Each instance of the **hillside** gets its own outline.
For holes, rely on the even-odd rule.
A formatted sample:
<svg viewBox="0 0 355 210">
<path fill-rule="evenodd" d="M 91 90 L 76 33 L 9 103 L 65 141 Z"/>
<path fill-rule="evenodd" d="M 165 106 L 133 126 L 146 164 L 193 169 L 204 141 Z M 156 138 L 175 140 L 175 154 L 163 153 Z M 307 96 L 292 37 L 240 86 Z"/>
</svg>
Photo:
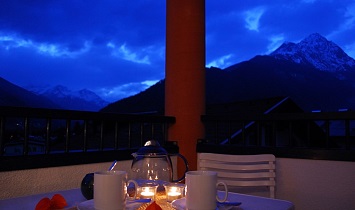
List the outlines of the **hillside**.
<svg viewBox="0 0 355 210">
<path fill-rule="evenodd" d="M 39 96 L 35 94 L 9 82 L 1 77 L 0 78 L 0 106 L 11 106 L 24 107 L 45 108 L 60 108 L 60 107 L 45 97 Z"/>
</svg>

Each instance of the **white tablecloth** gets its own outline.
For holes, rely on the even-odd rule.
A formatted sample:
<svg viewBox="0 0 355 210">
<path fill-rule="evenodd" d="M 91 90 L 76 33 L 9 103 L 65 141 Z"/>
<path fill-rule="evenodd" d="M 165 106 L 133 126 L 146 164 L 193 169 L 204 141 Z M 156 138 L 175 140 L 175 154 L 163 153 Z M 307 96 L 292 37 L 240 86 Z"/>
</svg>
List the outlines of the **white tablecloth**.
<svg viewBox="0 0 355 210">
<path fill-rule="evenodd" d="M 288 201 L 283 200 L 273 199 L 255 196 L 247 195 L 243 194 L 233 193 L 230 192 L 228 196 L 228 200 L 231 201 L 237 201 L 242 203 L 239 207 L 240 210 L 295 210 L 294 204 Z"/>
<path fill-rule="evenodd" d="M 45 197 L 51 198 L 55 194 L 59 193 L 65 198 L 68 204 L 67 209 L 76 209 L 75 207 L 79 204 L 87 200 L 82 196 L 80 189 L 73 189 L 71 190 L 60 191 L 41 194 L 33 195 L 2 200 L 0 200 L 0 210 L 33 210 L 38 202 L 40 200 Z M 229 192 L 228 201 L 234 201 L 243 202 L 237 209 L 244 210 L 295 210 L 293 203 L 284 200 L 272 199 L 242 194 L 234 193 Z"/>
<path fill-rule="evenodd" d="M 70 189 L 72 190 L 59 191 L 33 195 L 27 196 L 8 199 L 2 200 L 0 200 L 0 210 L 34 210 L 36 205 L 42 198 L 47 197 L 51 199 L 54 194 L 61 194 L 65 199 L 67 201 L 68 207 L 67 209 L 70 209 L 70 207 L 74 207 L 80 203 L 86 201 L 86 199 L 82 194 L 80 189 Z"/>
</svg>

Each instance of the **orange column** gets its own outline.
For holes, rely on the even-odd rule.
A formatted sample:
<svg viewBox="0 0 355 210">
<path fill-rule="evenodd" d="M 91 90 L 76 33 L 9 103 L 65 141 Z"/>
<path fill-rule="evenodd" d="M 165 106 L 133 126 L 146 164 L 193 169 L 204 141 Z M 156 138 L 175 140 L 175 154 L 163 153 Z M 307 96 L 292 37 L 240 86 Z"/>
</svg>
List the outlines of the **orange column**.
<svg viewBox="0 0 355 210">
<path fill-rule="evenodd" d="M 166 41 L 165 98 L 165 116 L 176 116 L 176 123 L 169 128 L 168 137 L 169 140 L 177 141 L 180 149 L 180 153 L 186 157 L 190 166 L 190 170 L 195 170 L 197 163 L 196 144 L 198 139 L 204 138 L 204 127 L 200 119 L 201 115 L 205 113 L 205 0 L 167 0 L 166 29 Z M 182 161 L 178 161 L 178 174 L 180 178 L 183 174 L 185 169 Z"/>
</svg>

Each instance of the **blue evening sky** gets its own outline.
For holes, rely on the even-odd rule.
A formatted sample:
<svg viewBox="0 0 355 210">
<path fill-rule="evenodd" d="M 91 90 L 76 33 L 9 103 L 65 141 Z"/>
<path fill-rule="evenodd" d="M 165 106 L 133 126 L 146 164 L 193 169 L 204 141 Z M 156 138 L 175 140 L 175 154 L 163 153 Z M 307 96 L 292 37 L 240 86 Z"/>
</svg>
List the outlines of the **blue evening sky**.
<svg viewBox="0 0 355 210">
<path fill-rule="evenodd" d="M 165 77 L 165 0 L 137 0 L 133 1 L 119 0 L 0 0 L 0 76 L 17 85 L 24 87 L 32 85 L 45 87 L 46 86 L 63 85 L 73 90 L 86 88 L 95 92 L 107 101 L 114 101 L 138 93 Z M 246 1 L 232 0 L 206 0 L 206 66 L 213 66 L 224 68 L 239 62 L 248 60 L 255 56 L 268 54 L 285 42 L 298 42 L 312 33 L 318 33 L 337 44 L 351 57 L 355 59 L 355 0 L 250 0 Z"/>
</svg>

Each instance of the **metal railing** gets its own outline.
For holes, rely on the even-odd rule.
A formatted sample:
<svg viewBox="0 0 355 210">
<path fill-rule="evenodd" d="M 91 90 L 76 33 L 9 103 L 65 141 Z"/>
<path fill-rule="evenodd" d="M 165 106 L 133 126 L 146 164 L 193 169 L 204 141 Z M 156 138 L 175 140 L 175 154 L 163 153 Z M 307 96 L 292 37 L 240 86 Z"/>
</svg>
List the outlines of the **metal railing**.
<svg viewBox="0 0 355 210">
<path fill-rule="evenodd" d="M 110 153 L 115 154 L 115 159 L 119 159 L 123 157 L 117 157 L 118 151 L 125 159 L 133 151 L 143 145 L 146 140 L 153 139 L 158 141 L 164 146 L 171 146 L 167 140 L 167 130 L 169 125 L 175 122 L 175 117 L 162 116 L 147 114 L 125 114 L 60 110 L 17 107 L 0 107 L 0 150 L 1 170 L 5 170 L 9 167 L 20 162 L 21 168 L 31 168 L 39 162 L 45 162 L 56 157 L 64 160 L 62 164 L 78 163 L 79 159 L 85 159 L 79 163 L 85 163 L 85 160 L 99 161 Z M 104 159 L 112 160 L 112 155 Z M 58 160 L 54 165 L 61 165 Z M 78 157 L 73 157 L 74 153 Z M 51 166 L 49 162 L 46 166 Z M 33 166 L 23 166 L 27 164 Z"/>
<path fill-rule="evenodd" d="M 235 116 L 231 115 L 207 115 L 200 117 L 205 125 L 206 132 L 205 139 L 201 140 L 197 147 L 197 151 L 212 152 L 218 151 L 222 153 L 273 153 L 279 156 L 301 158 L 341 160 L 355 161 L 355 112 L 349 112 L 305 113 L 273 113 L 257 115 L 247 114 Z"/>
<path fill-rule="evenodd" d="M 106 113 L 77 111 L 8 107 L 0 107 L 0 171 L 80 164 L 118 160 L 124 160 L 131 159 L 131 153 L 137 150 L 148 139 L 158 140 L 168 151 L 173 153 L 178 151 L 177 144 L 167 141 L 167 132 L 169 125 L 175 122 L 175 117 L 151 115 Z M 272 113 L 261 115 L 216 116 L 210 115 L 200 117 L 205 125 L 205 139 L 200 141 L 197 146 L 197 150 L 203 152 L 240 153 L 272 153 L 278 156 L 297 158 L 344 160 L 355 161 L 355 112 L 335 112 L 331 113 Z"/>
</svg>

